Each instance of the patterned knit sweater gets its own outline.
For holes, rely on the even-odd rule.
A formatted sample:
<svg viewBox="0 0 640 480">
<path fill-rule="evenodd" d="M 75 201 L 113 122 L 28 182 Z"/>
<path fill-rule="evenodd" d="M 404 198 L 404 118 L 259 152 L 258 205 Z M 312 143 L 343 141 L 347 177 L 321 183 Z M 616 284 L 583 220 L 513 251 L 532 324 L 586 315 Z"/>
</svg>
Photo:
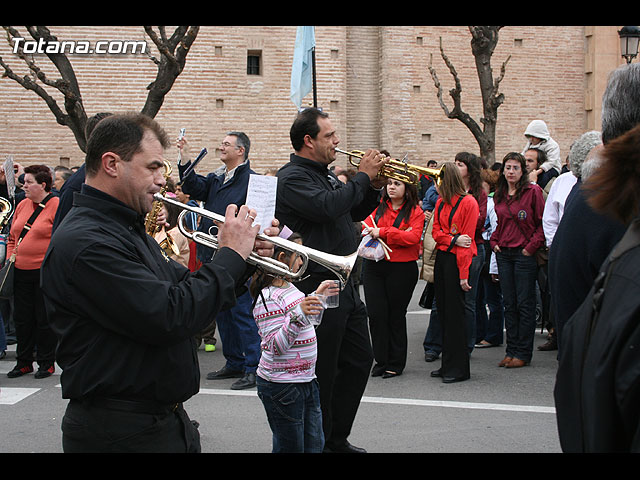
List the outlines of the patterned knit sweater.
<svg viewBox="0 0 640 480">
<path fill-rule="evenodd" d="M 253 311 L 254 318 L 257 324 L 261 340 L 261 356 L 257 371 L 257 375 L 268 381 L 279 383 L 296 383 L 309 382 L 315 378 L 315 367 L 317 355 L 317 346 L 315 330 L 301 310 L 300 304 L 305 295 L 289 282 L 281 287 L 271 286 L 263 289 L 257 301 Z"/>
</svg>

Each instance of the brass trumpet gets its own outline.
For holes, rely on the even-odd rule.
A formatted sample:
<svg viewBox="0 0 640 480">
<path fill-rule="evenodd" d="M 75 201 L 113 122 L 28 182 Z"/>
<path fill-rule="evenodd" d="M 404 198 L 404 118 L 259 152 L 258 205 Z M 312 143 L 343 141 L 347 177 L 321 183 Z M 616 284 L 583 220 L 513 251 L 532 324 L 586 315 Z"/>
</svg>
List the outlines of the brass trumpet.
<svg viewBox="0 0 640 480">
<path fill-rule="evenodd" d="M 444 167 L 444 165 L 439 168 L 435 169 L 413 165 L 408 163 L 404 160 L 390 159 L 381 169 L 378 173 L 378 176 L 393 179 L 418 186 L 420 182 L 420 176 L 425 175 L 433 179 L 436 185 L 440 185 Z M 359 167 L 359 161 L 354 161 L 353 158 L 363 159 L 365 152 L 357 150 L 349 152 L 336 148 L 335 151 L 347 155 L 351 164 L 356 167 Z"/>
<path fill-rule="evenodd" d="M 266 271 L 280 277 L 285 277 L 292 281 L 301 280 L 310 260 L 328 269 L 337 276 L 341 284 L 341 289 L 345 286 L 357 259 L 357 252 L 346 256 L 335 255 L 316 250 L 279 237 L 274 237 L 258 234 L 257 239 L 271 242 L 275 245 L 298 254 L 303 259 L 303 264 L 297 272 L 292 272 L 289 266 L 272 258 L 260 256 L 254 252 L 248 257 L 247 262 L 262 268 Z M 189 211 L 223 224 L 225 220 L 223 216 L 202 208 L 188 205 L 156 193 L 154 196 L 155 200 L 171 204 L 183 210 L 178 217 L 178 228 L 185 236 L 200 244 L 216 250 L 218 249 L 217 236 L 198 231 L 189 231 L 183 224 L 183 219 Z"/>
</svg>

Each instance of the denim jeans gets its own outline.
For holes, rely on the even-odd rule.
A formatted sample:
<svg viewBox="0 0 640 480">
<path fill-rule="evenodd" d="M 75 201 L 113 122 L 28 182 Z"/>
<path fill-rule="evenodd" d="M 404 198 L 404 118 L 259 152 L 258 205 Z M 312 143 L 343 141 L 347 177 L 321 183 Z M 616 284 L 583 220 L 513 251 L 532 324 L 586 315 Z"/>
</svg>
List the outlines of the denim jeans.
<svg viewBox="0 0 640 480">
<path fill-rule="evenodd" d="M 216 325 L 222 341 L 222 350 L 228 368 L 246 373 L 255 373 L 258 365 L 261 353 L 260 346 L 260 338 L 255 320 L 252 311 L 252 305 L 253 299 L 248 291 L 237 298 L 237 304 L 228 310 L 219 312 L 216 318 Z"/>
<path fill-rule="evenodd" d="M 500 282 L 494 282 L 489 273 L 489 265 L 491 254 L 489 247 L 487 245 L 485 253 L 486 262 L 480 277 L 479 288 L 476 311 L 477 326 L 476 335 L 476 343 L 484 340 L 494 345 L 501 345 L 504 341 L 504 308 L 501 289 Z M 487 306 L 490 312 L 487 315 Z"/>
<path fill-rule="evenodd" d="M 324 446 L 324 436 L 323 432 L 318 383 L 315 379 L 310 382 L 302 383 L 280 383 L 270 382 L 258 376 L 256 379 L 258 395 L 264 406 L 272 433 L 273 453 L 322 453 Z"/>
<path fill-rule="evenodd" d="M 523 256 L 521 248 L 503 248 L 496 255 L 505 311 L 506 343 L 506 356 L 530 362 L 533 351 L 534 336 L 536 325 L 536 288 L 537 264 L 534 256 Z"/>
</svg>

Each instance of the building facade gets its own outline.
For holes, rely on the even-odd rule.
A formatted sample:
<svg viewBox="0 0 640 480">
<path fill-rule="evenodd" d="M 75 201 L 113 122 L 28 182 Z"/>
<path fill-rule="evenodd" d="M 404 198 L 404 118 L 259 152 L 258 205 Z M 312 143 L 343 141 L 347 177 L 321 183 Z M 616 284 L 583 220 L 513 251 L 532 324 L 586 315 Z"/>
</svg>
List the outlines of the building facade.
<svg viewBox="0 0 640 480">
<path fill-rule="evenodd" d="M 316 31 L 316 78 L 318 105 L 329 113 L 341 139 L 342 150 L 384 148 L 397 158 L 408 156 L 410 163 L 424 165 L 429 158 L 444 162 L 463 150 L 479 153 L 477 143 L 467 128 L 458 121 L 447 118 L 438 101 L 428 65 L 435 67 L 448 105 L 453 105 L 448 93 L 454 82 L 440 55 L 440 43 L 461 77 L 463 109 L 480 124 L 482 106 L 469 29 L 463 26 L 317 26 Z M 189 54 L 185 67 L 155 118 L 174 136 L 184 127 L 194 156 L 204 146 L 209 151 L 198 170 L 204 174 L 220 166 L 217 148 L 227 132 L 236 129 L 246 132 L 252 141 L 251 151 L 252 167 L 259 173 L 286 163 L 291 152 L 289 129 L 297 111 L 289 96 L 291 67 L 296 33 L 296 26 L 202 26 Z M 496 142 L 496 161 L 510 151 L 521 151 L 525 143 L 523 132 L 530 120 L 545 119 L 565 158 L 572 142 L 586 130 L 600 129 L 600 102 L 608 74 L 625 61 L 620 57 L 617 26 L 507 26 L 502 29 L 491 61 L 495 78 L 508 58 L 500 88 L 506 99 L 498 111 Z M 0 161 L 10 155 L 20 164 L 79 165 L 85 160 L 69 128 L 58 124 L 44 101 L 9 78 L 0 78 Z M 156 67 L 147 54 L 79 54 L 69 55 L 78 79 L 86 113 L 140 111 L 145 102 L 148 84 L 155 78 Z M 51 32 L 63 41 L 145 41 L 152 56 L 158 54 L 140 26 L 52 27 Z M 12 45 L 6 41 L 0 48 L 0 57 L 23 76 L 28 73 L 23 63 L 12 54 Z M 34 54 L 34 60 L 52 80 L 59 76 L 45 55 Z M 347 158 L 339 156 L 336 164 L 347 167 Z M 167 151 L 167 159 L 175 159 L 175 150 Z M 310 93 L 303 102 L 310 106 L 313 97 Z M 62 95 L 53 93 L 56 100 L 62 106 Z"/>
</svg>

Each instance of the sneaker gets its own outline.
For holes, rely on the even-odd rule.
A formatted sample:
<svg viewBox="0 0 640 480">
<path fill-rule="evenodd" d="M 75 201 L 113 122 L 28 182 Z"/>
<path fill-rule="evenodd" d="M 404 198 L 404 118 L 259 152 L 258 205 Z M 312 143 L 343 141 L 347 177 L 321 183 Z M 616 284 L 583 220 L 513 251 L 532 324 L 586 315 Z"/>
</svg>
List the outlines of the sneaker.
<svg viewBox="0 0 640 480">
<path fill-rule="evenodd" d="M 25 365 L 21 367 L 17 365 L 16 365 L 13 369 L 6 374 L 10 378 L 16 378 L 26 374 L 31 373 L 34 371 L 32 365 Z"/>
<path fill-rule="evenodd" d="M 40 379 L 48 377 L 52 375 L 55 371 L 55 366 L 52 365 L 46 368 L 40 367 L 34 376 L 35 378 Z"/>
<path fill-rule="evenodd" d="M 216 350 L 216 349 L 215 345 L 211 344 L 205 344 L 204 350 L 206 351 L 204 352 L 212 352 Z"/>
</svg>

